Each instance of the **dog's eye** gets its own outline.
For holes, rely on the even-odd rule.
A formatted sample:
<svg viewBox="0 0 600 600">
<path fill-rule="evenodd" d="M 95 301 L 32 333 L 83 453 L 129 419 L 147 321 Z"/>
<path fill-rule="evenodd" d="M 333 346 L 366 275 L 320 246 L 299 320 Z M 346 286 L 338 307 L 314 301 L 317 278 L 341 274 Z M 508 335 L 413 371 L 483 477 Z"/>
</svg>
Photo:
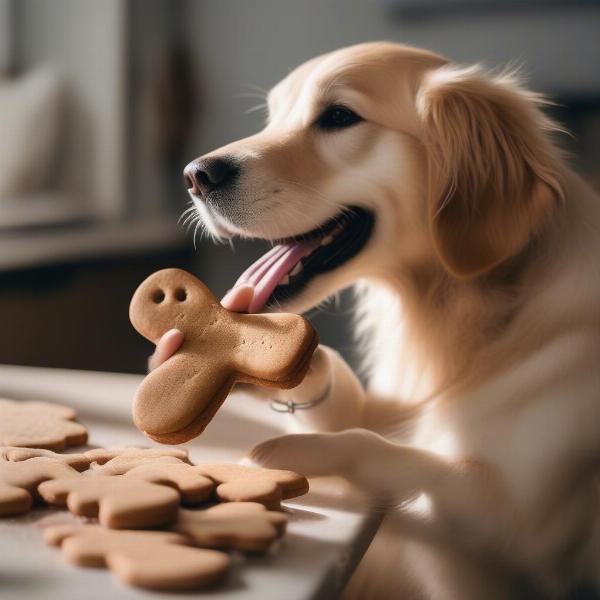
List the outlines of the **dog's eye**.
<svg viewBox="0 0 600 600">
<path fill-rule="evenodd" d="M 325 111 L 320 115 L 315 124 L 319 129 L 326 130 L 335 130 L 349 127 L 363 120 L 360 116 L 345 106 L 338 105 L 334 105 L 325 109 Z"/>
</svg>

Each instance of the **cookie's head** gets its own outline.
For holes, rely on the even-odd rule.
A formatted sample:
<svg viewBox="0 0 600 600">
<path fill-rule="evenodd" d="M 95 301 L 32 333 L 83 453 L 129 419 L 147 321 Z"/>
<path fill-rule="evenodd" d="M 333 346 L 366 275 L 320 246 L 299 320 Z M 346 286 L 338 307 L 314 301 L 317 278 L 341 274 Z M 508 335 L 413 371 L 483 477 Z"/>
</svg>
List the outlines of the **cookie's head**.
<svg viewBox="0 0 600 600">
<path fill-rule="evenodd" d="M 164 269 L 151 275 L 138 287 L 131 301 L 129 314 L 131 322 L 138 332 L 155 344 L 165 332 L 172 328 L 177 328 L 185 333 L 192 321 L 197 324 L 220 308 L 219 303 L 209 290 L 194 276 L 182 270 L 176 269 Z"/>
</svg>

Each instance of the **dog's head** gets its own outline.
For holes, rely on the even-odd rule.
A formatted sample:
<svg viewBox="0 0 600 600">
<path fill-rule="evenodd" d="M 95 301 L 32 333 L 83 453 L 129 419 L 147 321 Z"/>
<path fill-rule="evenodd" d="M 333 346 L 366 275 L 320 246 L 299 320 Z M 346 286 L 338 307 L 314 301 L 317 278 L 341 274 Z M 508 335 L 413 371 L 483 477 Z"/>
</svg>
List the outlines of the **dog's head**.
<svg viewBox="0 0 600 600">
<path fill-rule="evenodd" d="M 545 134 L 551 126 L 538 109 L 536 97 L 518 87 L 509 76 L 490 77 L 476 68 L 460 69 L 431 53 L 391 43 L 374 43 L 350 47 L 316 58 L 302 65 L 272 89 L 268 96 L 269 120 L 264 130 L 192 161 L 184 171 L 189 190 L 205 229 L 218 238 L 241 236 L 276 241 L 275 248 L 249 268 L 238 281 L 255 285 L 255 294 L 246 308 L 252 313 L 274 304 L 293 311 L 304 311 L 359 278 L 397 276 L 407 264 L 433 259 L 455 278 L 478 277 L 519 252 L 544 223 L 561 195 L 552 147 Z"/>
</svg>

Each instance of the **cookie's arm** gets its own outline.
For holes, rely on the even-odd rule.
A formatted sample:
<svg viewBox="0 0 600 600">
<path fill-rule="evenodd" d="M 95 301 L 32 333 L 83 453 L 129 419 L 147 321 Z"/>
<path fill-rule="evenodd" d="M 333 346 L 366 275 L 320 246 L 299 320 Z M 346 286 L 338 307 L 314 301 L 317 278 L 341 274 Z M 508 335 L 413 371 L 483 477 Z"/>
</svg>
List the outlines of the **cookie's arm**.
<svg viewBox="0 0 600 600">
<path fill-rule="evenodd" d="M 234 313 L 227 313 L 235 328 L 238 339 L 232 361 L 242 380 L 270 387 L 294 387 L 303 379 L 307 371 L 312 355 L 318 344 L 318 336 L 309 322 L 297 315 L 285 314 L 265 314 L 238 315 Z"/>
</svg>

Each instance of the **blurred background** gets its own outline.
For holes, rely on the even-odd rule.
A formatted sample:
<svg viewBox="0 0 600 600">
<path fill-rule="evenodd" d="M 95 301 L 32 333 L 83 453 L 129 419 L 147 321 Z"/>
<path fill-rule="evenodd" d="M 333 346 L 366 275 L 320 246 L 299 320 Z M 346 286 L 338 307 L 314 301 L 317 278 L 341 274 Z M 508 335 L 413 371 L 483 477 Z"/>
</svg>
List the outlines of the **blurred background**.
<svg viewBox="0 0 600 600">
<path fill-rule="evenodd" d="M 384 39 L 404 42 L 437 51 L 460 62 L 483 62 L 488 66 L 520 64 L 532 88 L 550 94 L 559 105 L 552 111 L 574 134 L 564 141 L 577 168 L 600 188 L 600 1 L 589 0 L 0 0 L 0 363 L 136 372 L 144 372 L 150 348 L 130 327 L 126 310 L 132 293 L 144 276 L 161 267 L 176 266 L 192 270 L 220 295 L 264 248 L 258 244 L 236 242 L 235 250 L 196 239 L 176 222 L 188 203 L 181 172 L 191 158 L 262 128 L 264 92 L 298 64 L 317 54 L 357 42 Z M 354 363 L 349 334 L 351 299 L 347 295 L 311 316 L 326 343 L 336 346 Z"/>
</svg>

